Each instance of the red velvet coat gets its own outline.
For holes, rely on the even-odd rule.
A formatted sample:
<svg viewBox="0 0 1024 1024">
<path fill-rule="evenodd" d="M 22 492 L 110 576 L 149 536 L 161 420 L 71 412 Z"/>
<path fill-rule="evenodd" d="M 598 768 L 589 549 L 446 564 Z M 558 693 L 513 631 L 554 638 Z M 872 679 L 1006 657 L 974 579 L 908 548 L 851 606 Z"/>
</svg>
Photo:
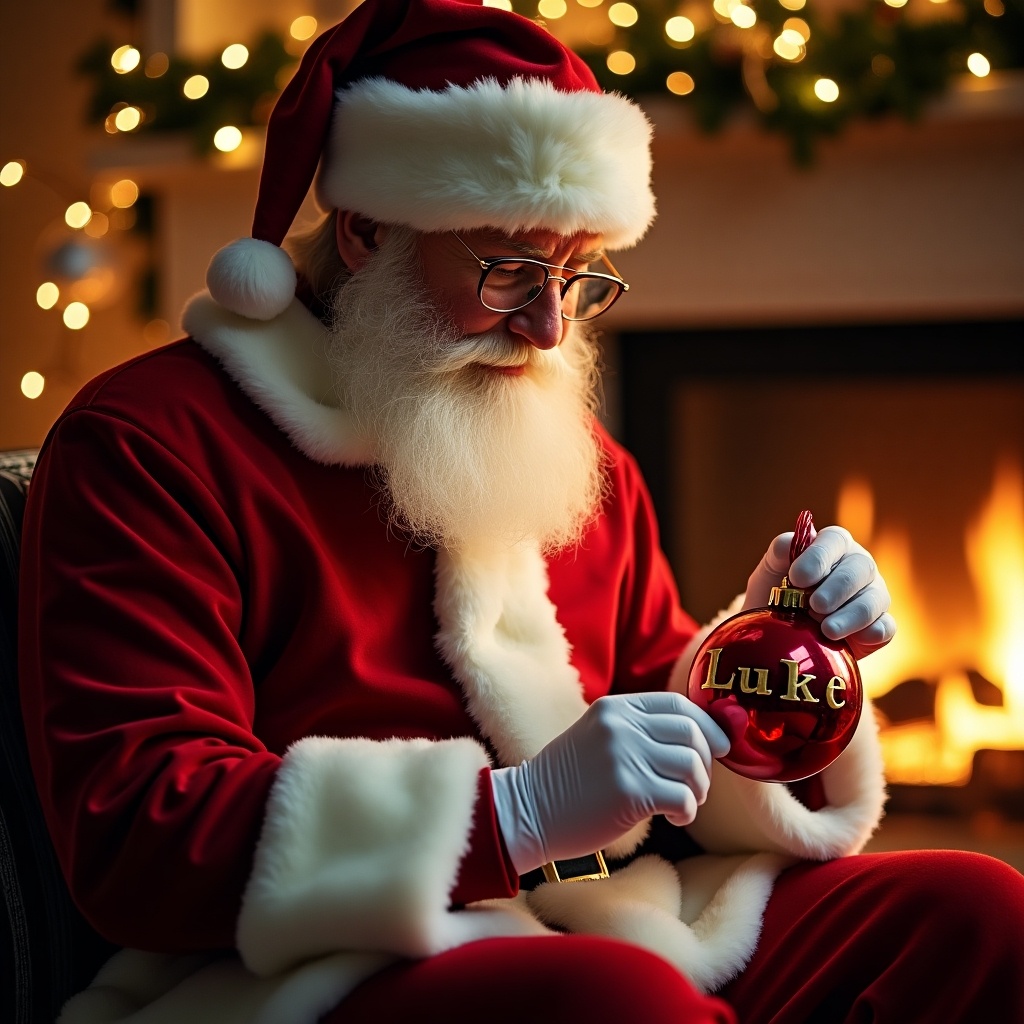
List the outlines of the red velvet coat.
<svg viewBox="0 0 1024 1024">
<path fill-rule="evenodd" d="M 256 1005 L 312 969 L 336 999 L 370 970 L 394 956 L 425 955 L 483 935 L 544 932 L 546 925 L 593 930 L 583 890 L 620 898 L 611 882 L 665 912 L 663 867 L 637 862 L 617 881 L 520 895 L 496 826 L 487 768 L 531 755 L 601 694 L 679 686 L 698 627 L 679 607 L 647 494 L 633 459 L 603 432 L 612 483 L 599 520 L 578 549 L 545 563 L 533 548 L 455 560 L 411 547 L 382 522 L 360 440 L 346 436 L 344 414 L 317 401 L 319 324 L 298 303 L 270 325 L 242 321 L 199 298 L 185 322 L 195 336 L 106 372 L 79 393 L 46 440 L 31 487 L 24 531 L 21 632 L 22 698 L 31 752 L 53 838 L 76 900 L 97 928 L 117 944 L 167 955 L 113 965 L 111 977 L 159 976 L 150 993 L 154 1001 L 184 971 L 176 954 L 236 949 L 232 979 Z M 734 860 L 735 919 L 727 938 L 750 952 L 771 881 L 791 856 L 833 856 L 860 848 L 878 819 L 883 791 L 875 739 L 870 728 L 851 747 L 826 809 L 811 813 L 780 788 L 747 782 L 716 768 L 713 799 L 690 833 L 707 850 Z M 692 893 L 667 913 L 679 922 L 675 959 L 698 985 L 711 989 L 736 972 L 736 962 L 693 947 L 693 924 L 722 887 L 696 857 Z M 69 1020 L 117 1019 L 92 1012 L 88 992 L 69 1008 Z M 624 839 L 620 853 L 636 848 L 643 831 Z"/>
</svg>

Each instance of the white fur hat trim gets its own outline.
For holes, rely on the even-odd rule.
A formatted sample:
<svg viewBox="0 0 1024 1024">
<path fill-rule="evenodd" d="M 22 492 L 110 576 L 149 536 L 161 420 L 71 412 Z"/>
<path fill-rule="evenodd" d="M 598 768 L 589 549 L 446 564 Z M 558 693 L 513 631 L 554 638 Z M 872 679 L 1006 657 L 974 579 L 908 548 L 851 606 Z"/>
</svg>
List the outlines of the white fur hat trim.
<svg viewBox="0 0 1024 1024">
<path fill-rule="evenodd" d="M 452 85 L 442 92 L 415 90 L 384 78 L 369 78 L 339 92 L 332 127 L 316 183 L 318 201 L 325 207 L 353 210 L 380 221 L 404 224 L 425 232 L 491 227 L 510 232 L 544 228 L 565 235 L 587 233 L 602 234 L 606 248 L 617 249 L 635 245 L 655 217 L 655 202 L 651 187 L 650 122 L 638 106 L 620 94 L 558 90 L 545 81 L 514 79 L 505 86 L 486 78 L 466 87 Z"/>
</svg>

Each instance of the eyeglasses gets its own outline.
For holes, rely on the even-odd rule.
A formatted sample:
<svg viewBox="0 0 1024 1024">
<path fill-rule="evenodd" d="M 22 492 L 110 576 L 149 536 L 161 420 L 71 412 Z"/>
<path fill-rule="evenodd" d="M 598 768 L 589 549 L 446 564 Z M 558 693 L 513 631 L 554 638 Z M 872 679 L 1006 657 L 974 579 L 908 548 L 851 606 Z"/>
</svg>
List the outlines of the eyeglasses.
<svg viewBox="0 0 1024 1024">
<path fill-rule="evenodd" d="M 510 313 L 526 307 L 540 295 L 551 279 L 559 282 L 562 305 L 562 318 L 569 321 L 588 321 L 607 311 L 630 286 L 618 276 L 610 261 L 603 254 L 601 258 L 612 274 L 577 272 L 568 267 L 546 264 L 537 260 L 523 257 L 480 258 L 455 231 L 454 236 L 474 258 L 482 270 L 477 290 L 479 300 L 487 309 L 501 313 Z M 567 273 L 567 277 L 554 276 L 552 270 Z"/>
</svg>

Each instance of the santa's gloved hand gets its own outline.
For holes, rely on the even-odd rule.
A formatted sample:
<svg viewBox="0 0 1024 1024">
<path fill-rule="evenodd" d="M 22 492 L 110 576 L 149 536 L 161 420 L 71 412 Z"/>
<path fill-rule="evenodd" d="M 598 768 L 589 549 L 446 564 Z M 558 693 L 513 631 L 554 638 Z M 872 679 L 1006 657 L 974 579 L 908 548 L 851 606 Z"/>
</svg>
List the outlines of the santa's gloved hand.
<svg viewBox="0 0 1024 1024">
<path fill-rule="evenodd" d="M 707 795 L 712 758 L 727 754 L 730 744 L 724 732 L 704 711 L 674 691 L 606 696 L 595 701 L 576 723 L 545 746 L 535 757 L 516 766 L 492 771 L 491 778 L 498 821 L 514 866 L 521 875 L 547 862 L 588 855 L 600 849 L 649 816 L 660 813 L 677 825 L 690 824 Z"/>
<path fill-rule="evenodd" d="M 789 563 L 792 532 L 777 535 L 749 579 L 742 610 L 766 606 L 771 589 L 786 575 L 791 585 L 808 591 L 808 607 L 812 616 L 820 622 L 823 633 L 831 639 L 844 639 L 857 659 L 862 658 L 887 644 L 896 633 L 895 619 L 888 613 L 890 595 L 870 553 L 853 539 L 845 528 L 830 525 L 822 529 L 797 558 Z"/>
</svg>

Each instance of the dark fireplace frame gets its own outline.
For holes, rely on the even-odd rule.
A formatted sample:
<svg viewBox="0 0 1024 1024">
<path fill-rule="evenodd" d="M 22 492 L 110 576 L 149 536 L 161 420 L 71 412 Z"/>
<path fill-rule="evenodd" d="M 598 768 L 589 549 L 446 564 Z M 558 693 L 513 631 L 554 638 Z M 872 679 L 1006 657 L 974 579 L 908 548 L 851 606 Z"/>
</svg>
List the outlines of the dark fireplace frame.
<svg viewBox="0 0 1024 1024">
<path fill-rule="evenodd" d="M 671 469 L 674 457 L 668 439 L 674 391 L 680 383 L 706 379 L 760 379 L 766 382 L 825 374 L 889 380 L 935 377 L 1024 377 L 1024 319 L 800 326 L 793 327 L 689 329 L 623 332 L 618 335 L 615 372 L 619 387 L 619 437 L 637 460 L 649 487 L 659 521 L 664 525 L 679 517 L 671 496 Z M 663 543 L 670 562 L 678 564 L 670 532 L 663 529 Z"/>
</svg>

